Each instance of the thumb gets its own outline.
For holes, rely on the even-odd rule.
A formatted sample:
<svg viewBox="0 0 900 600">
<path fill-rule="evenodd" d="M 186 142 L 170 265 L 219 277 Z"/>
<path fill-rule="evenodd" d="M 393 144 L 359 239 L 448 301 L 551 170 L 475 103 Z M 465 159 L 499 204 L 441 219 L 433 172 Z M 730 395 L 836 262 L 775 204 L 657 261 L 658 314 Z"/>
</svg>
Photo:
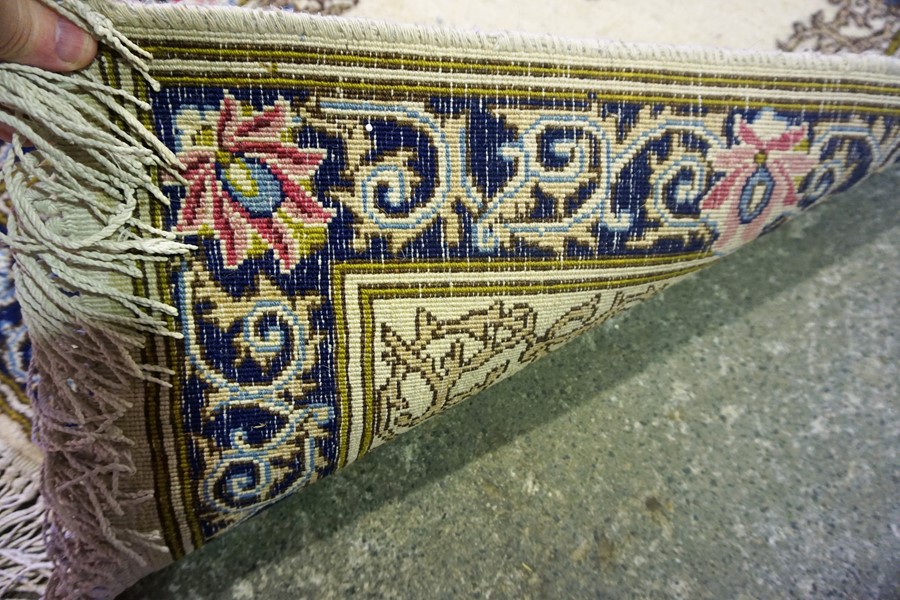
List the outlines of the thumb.
<svg viewBox="0 0 900 600">
<path fill-rule="evenodd" d="M 29 65 L 53 71 L 64 72 L 75 70 L 85 67 L 92 61 L 97 49 L 97 44 L 87 33 L 36 0 L 0 0 L 0 62 L 5 61 Z"/>
</svg>

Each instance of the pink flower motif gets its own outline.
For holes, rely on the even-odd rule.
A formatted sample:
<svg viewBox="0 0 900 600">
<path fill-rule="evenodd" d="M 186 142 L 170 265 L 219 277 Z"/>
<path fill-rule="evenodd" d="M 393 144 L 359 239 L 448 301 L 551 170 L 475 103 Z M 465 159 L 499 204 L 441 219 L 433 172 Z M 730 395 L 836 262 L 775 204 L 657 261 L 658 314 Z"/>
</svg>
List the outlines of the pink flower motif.
<svg viewBox="0 0 900 600">
<path fill-rule="evenodd" d="M 182 111 L 178 118 L 182 149 L 178 156 L 186 168 L 184 175 L 188 183 L 177 226 L 178 231 L 216 237 L 221 244 L 225 267 L 236 267 L 250 255 L 261 254 L 271 248 L 282 265 L 289 270 L 314 247 L 325 243 L 325 226 L 334 215 L 316 202 L 310 191 L 312 177 L 326 155 L 319 149 L 299 149 L 293 142 L 289 127 L 289 105 L 282 98 L 260 112 L 247 112 L 233 97 L 225 96 L 216 117 L 193 109 Z"/>
<path fill-rule="evenodd" d="M 758 237 L 766 226 L 789 214 L 798 201 L 796 187 L 818 162 L 808 155 L 803 143 L 807 140 L 808 125 L 791 126 L 775 116 L 773 111 L 766 110 L 752 123 L 745 121 L 743 115 L 736 116 L 735 124 L 736 136 L 740 143 L 729 149 L 718 153 L 713 162 L 715 168 L 726 172 L 726 177 L 716 183 L 701 204 L 702 213 L 714 225 L 718 235 L 713 247 L 717 253 L 725 254 Z"/>
</svg>

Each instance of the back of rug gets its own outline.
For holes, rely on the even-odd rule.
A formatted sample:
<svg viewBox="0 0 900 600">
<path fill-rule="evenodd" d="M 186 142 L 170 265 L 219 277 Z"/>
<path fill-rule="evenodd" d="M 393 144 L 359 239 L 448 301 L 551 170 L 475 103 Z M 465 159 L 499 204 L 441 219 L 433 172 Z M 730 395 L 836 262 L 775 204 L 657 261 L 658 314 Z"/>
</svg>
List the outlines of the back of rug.
<svg viewBox="0 0 900 600">
<path fill-rule="evenodd" d="M 2 171 L 11 203 L 7 242 L 24 328 L 15 309 L 7 309 L 10 383 L 1 423 L 4 540 L 17 551 L 0 555 L 8 593 L 32 594 L 54 568 L 47 597 L 111 597 L 143 575 L 179 558 L 252 514 L 366 454 L 369 450 L 511 374 L 583 332 L 777 226 L 791 216 L 897 160 L 900 143 L 900 64 L 882 55 L 896 47 L 897 10 L 884 3 L 834 3 L 812 18 L 817 3 L 755 2 L 744 29 L 724 33 L 692 16 L 734 12 L 703 1 L 678 13 L 678 27 L 661 27 L 668 3 L 638 0 L 643 22 L 621 12 L 621 2 L 570 3 L 550 16 L 542 2 L 512 11 L 505 2 L 427 5 L 444 23 L 486 29 L 529 14 L 559 34 L 742 47 L 744 52 L 472 32 L 224 8 L 136 6 L 62 1 L 58 7 L 101 39 L 102 51 L 89 70 L 66 78 L 11 64 L 0 67 L 3 119 L 19 131 Z M 365 0 L 316 6 L 327 11 L 429 22 L 421 3 Z M 43 496 L 38 496 L 32 475 L 41 459 L 27 440 L 31 411 L 43 461 Z M 820 51 L 794 55 L 765 52 L 778 38 L 783 47 Z M 35 517 L 47 506 L 45 558 Z M 843 49 L 866 51 L 868 56 L 822 54 Z M 27 380 L 33 410 L 20 391 Z"/>
</svg>

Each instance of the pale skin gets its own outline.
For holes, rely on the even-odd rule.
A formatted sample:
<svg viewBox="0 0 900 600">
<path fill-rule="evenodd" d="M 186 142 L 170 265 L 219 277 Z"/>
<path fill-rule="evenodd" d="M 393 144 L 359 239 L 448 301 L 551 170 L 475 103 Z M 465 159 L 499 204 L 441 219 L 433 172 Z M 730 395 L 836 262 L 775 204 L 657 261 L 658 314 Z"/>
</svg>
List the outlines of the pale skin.
<svg viewBox="0 0 900 600">
<path fill-rule="evenodd" d="M 78 70 L 90 64 L 98 50 L 96 41 L 72 23 L 37 0 L 0 0 L 0 62 L 9 62 L 22 64 L 62 73 Z M 12 131 L 0 124 L 0 139 L 10 141 Z"/>
</svg>

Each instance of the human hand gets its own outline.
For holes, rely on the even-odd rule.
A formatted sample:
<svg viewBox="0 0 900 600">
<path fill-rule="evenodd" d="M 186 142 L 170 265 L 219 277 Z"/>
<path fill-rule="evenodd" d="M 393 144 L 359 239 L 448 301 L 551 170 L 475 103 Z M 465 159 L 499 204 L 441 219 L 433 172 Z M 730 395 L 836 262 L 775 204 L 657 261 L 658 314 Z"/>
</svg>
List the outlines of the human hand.
<svg viewBox="0 0 900 600">
<path fill-rule="evenodd" d="M 56 72 L 69 72 L 85 67 L 92 61 L 97 51 L 97 42 L 71 22 L 36 0 L 0 0 L 0 62 L 11 62 L 33 66 Z M 11 137 L 11 130 L 0 124 L 0 138 L 8 142 Z"/>
</svg>

